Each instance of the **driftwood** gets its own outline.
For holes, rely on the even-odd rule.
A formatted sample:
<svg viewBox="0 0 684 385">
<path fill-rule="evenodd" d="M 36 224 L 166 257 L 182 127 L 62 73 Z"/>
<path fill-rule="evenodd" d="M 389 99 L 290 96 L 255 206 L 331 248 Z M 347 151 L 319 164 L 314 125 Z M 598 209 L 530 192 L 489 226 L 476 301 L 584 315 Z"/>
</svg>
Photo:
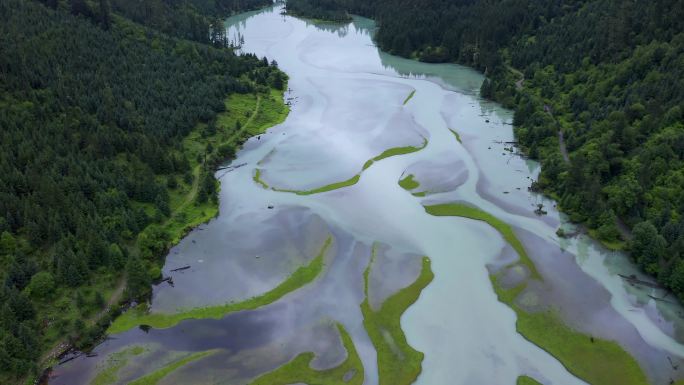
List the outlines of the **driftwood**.
<svg viewBox="0 0 684 385">
<path fill-rule="evenodd" d="M 219 167 L 215 170 L 219 171 L 224 170 L 229 170 L 231 171 L 238 168 L 245 166 L 248 163 L 243 163 L 233 166 L 229 166 Z"/>
<path fill-rule="evenodd" d="M 676 302 L 665 299 L 665 297 L 661 298 L 656 297 L 652 295 L 649 295 L 647 296 L 654 300 L 663 302 L 672 304 L 676 304 Z"/>
<path fill-rule="evenodd" d="M 174 272 L 186 270 L 191 268 L 191 266 L 189 265 L 187 265 L 185 266 L 170 270 L 170 272 Z"/>
<path fill-rule="evenodd" d="M 559 237 L 564 238 L 572 238 L 577 236 L 583 233 L 583 231 L 579 228 L 572 231 L 567 232 L 565 231 L 561 228 L 559 228 L 556 233 Z"/>
<path fill-rule="evenodd" d="M 72 355 L 59 361 L 58 365 L 62 365 L 75 359 L 81 356 L 82 354 L 83 353 L 78 353 L 73 355 Z"/>
<path fill-rule="evenodd" d="M 662 286 L 656 283 L 651 282 L 638 279 L 635 275 L 633 275 L 627 276 L 622 274 L 618 274 L 620 277 L 631 284 L 637 284 L 654 288 L 660 289 L 664 288 Z"/>
<path fill-rule="evenodd" d="M 667 357 L 667 358 L 670 364 L 674 370 L 678 370 L 678 368 L 679 366 L 674 364 L 670 356 Z"/>
</svg>

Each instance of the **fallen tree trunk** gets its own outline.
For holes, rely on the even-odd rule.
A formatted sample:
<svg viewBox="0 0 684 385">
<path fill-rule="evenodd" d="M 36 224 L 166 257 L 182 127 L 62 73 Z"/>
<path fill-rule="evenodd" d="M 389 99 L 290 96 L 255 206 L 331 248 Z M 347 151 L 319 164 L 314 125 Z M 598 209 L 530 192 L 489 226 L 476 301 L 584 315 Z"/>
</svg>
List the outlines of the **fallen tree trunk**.
<svg viewBox="0 0 684 385">
<path fill-rule="evenodd" d="M 617 274 L 626 281 L 632 284 L 637 284 L 654 288 L 660 289 L 664 289 L 665 288 L 656 283 L 651 282 L 642 280 L 637 278 L 633 275 L 628 276 L 621 274 Z"/>
</svg>

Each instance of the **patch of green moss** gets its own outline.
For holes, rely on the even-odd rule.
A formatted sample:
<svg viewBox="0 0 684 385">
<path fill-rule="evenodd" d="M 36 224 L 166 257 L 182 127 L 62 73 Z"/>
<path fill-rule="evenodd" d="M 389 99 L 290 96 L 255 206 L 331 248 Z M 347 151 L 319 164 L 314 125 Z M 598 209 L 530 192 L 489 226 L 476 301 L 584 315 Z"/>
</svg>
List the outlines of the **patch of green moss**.
<svg viewBox="0 0 684 385">
<path fill-rule="evenodd" d="M 255 171 L 253 177 L 254 182 L 260 185 L 265 189 L 269 189 L 270 188 L 261 178 L 261 169 L 255 169 Z"/>
<path fill-rule="evenodd" d="M 406 190 L 412 190 L 419 187 L 419 182 L 418 182 L 413 179 L 414 175 L 413 174 L 409 174 L 409 175 L 399 181 L 399 185 Z"/>
<path fill-rule="evenodd" d="M 459 134 L 455 130 L 451 129 L 449 129 L 455 137 L 459 143 L 462 143 L 462 141 Z"/>
<path fill-rule="evenodd" d="M 142 304 L 122 314 L 111 324 L 108 330 L 109 334 L 120 333 L 141 325 L 145 325 L 159 329 L 173 327 L 183 320 L 192 319 L 204 319 L 208 318 L 219 319 L 230 313 L 246 310 L 252 310 L 273 303 L 289 293 L 302 287 L 311 282 L 322 272 L 324 264 L 324 258 L 332 242 L 332 237 L 328 237 L 318 255 L 308 264 L 299 268 L 277 287 L 261 295 L 243 301 L 214 306 L 190 309 L 171 314 L 165 313 L 148 313 L 146 304 Z"/>
<path fill-rule="evenodd" d="M 95 377 L 90 381 L 90 385 L 108 385 L 115 384 L 118 380 L 118 373 L 128 362 L 131 358 L 140 355 L 146 351 L 142 346 L 132 346 L 118 352 L 110 354 L 104 363 L 105 367 L 99 371 Z"/>
<path fill-rule="evenodd" d="M 428 257 L 423 258 L 421 272 L 417 280 L 412 284 L 396 293 L 383 302 L 379 309 L 375 311 L 371 308 L 368 298 L 368 282 L 371 266 L 374 260 L 374 253 L 371 261 L 364 273 L 365 291 L 365 299 L 361 306 L 362 313 L 364 317 L 364 326 L 377 352 L 377 359 L 379 371 L 379 385 L 408 385 L 413 383 L 421 372 L 424 354 L 414 349 L 408 344 L 400 323 L 401 316 L 419 297 L 421 292 L 432 280 L 434 276 L 430 266 L 430 261 Z"/>
<path fill-rule="evenodd" d="M 416 90 L 412 90 L 411 92 L 406 98 L 403 103 L 403 105 L 406 105 L 415 94 Z"/>
<path fill-rule="evenodd" d="M 359 181 L 360 175 L 358 174 L 347 180 L 340 182 L 333 183 L 325 186 L 320 187 L 315 189 L 303 191 L 296 191 L 296 195 L 311 195 L 331 191 L 342 188 L 351 186 L 355 184 Z M 283 190 L 275 190 L 278 191 L 285 191 Z"/>
<path fill-rule="evenodd" d="M 422 146 L 407 146 L 390 148 L 372 159 L 374 161 L 378 161 L 392 156 L 403 155 L 411 153 L 416 152 L 426 147 L 429 142 L 424 137 Z"/>
<path fill-rule="evenodd" d="M 337 324 L 343 344 L 347 352 L 347 357 L 345 361 L 337 367 L 326 370 L 313 370 L 310 365 L 315 356 L 310 352 L 300 354 L 291 361 L 271 372 L 264 374 L 253 381 L 250 385 L 286 385 L 296 383 L 303 383 L 321 385 L 362 385 L 364 380 L 364 368 L 350 336 L 341 324 Z M 345 376 L 350 376 L 347 380 L 345 382 Z"/>
<path fill-rule="evenodd" d="M 543 385 L 532 378 L 527 376 L 521 376 L 517 378 L 516 385 Z"/>
</svg>

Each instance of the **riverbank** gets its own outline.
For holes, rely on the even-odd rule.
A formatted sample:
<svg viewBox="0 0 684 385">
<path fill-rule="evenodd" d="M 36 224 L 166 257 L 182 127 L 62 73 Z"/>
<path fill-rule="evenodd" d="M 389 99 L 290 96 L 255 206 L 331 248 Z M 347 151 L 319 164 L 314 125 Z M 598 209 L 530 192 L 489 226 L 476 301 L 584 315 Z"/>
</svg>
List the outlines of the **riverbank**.
<svg viewBox="0 0 684 385">
<path fill-rule="evenodd" d="M 255 309 L 273 303 L 289 293 L 294 291 L 306 285 L 316 279 L 323 270 L 325 258 L 332 242 L 331 236 L 325 242 L 319 252 L 308 265 L 301 266 L 280 284 L 273 289 L 261 295 L 242 301 L 221 305 L 181 310 L 172 314 L 166 313 L 149 313 L 147 304 L 141 304 L 134 308 L 127 311 L 117 318 L 106 331 L 110 334 L 120 333 L 142 325 L 160 329 L 172 327 L 184 320 L 191 319 L 205 319 L 210 318 L 219 319 L 233 312 Z"/>
<path fill-rule="evenodd" d="M 191 173 L 167 175 L 167 181 L 174 180 L 169 189 L 169 215 L 158 223 L 153 223 L 140 233 L 136 240 L 130 243 L 127 249 L 128 253 L 138 254 L 149 253 L 149 264 L 147 268 L 150 280 L 159 280 L 164 260 L 162 255 L 196 227 L 211 220 L 218 214 L 218 200 L 208 198 L 202 201 L 198 201 L 203 171 L 207 173 L 216 167 L 222 153 L 232 156 L 245 140 L 253 136 L 263 134 L 267 129 L 284 121 L 290 111 L 284 100 L 285 86 L 282 90 L 270 89 L 268 93 L 242 94 L 232 94 L 224 100 L 226 111 L 216 116 L 215 132 L 207 132 L 208 124 L 199 124 L 182 142 L 182 153 L 190 161 Z M 112 320 L 116 323 L 119 309 L 127 305 L 129 299 L 125 297 L 126 276 L 122 276 L 96 279 L 97 285 L 88 289 L 101 293 L 106 300 L 107 307 L 85 322 L 87 327 L 98 327 L 95 331 L 88 330 L 88 339 L 79 342 L 76 347 L 86 349 L 99 341 Z M 41 360 L 39 367 L 47 368 L 57 363 L 59 357 L 73 348 L 74 344 L 68 341 L 73 338 L 55 338 L 55 342 Z M 152 203 L 133 203 L 150 216 L 156 216 L 156 208 Z M 20 383 L 32 383 L 33 379 L 26 379 Z M 206 162 L 213 156 L 213 163 Z M 209 146 L 214 150 L 207 152 Z"/>
</svg>

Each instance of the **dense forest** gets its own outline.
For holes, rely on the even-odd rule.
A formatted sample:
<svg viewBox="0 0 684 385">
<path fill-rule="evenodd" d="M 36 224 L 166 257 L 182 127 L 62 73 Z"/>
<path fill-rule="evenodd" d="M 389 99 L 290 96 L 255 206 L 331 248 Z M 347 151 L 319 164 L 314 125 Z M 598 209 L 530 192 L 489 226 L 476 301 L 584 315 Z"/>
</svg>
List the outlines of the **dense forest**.
<svg viewBox="0 0 684 385">
<path fill-rule="evenodd" d="M 82 346 L 101 335 L 112 317 L 106 310 L 112 284 L 127 278 L 124 300 L 139 298 L 149 291 L 151 280 L 159 276 L 160 259 L 169 243 L 168 235 L 152 226 L 170 216 L 170 193 L 198 179 L 197 204 L 217 198 L 212 166 L 221 159 L 232 154 L 235 148 L 203 148 L 204 155 L 189 159 L 180 142 L 198 126 L 206 127 L 201 135 L 212 135 L 217 114 L 225 112 L 227 95 L 268 92 L 272 86 L 283 88 L 284 76 L 274 64 L 251 55 L 238 56 L 219 39 L 226 32 L 212 32 L 211 18 L 248 5 L 262 5 L 264 1 L 220 1 L 46 0 L 42 1 L 2 0 L 0 8 L 0 216 L 0 383 L 18 382 L 37 370 L 41 356 L 61 341 Z M 196 173 L 191 172 L 191 162 L 204 164 Z"/>
<path fill-rule="evenodd" d="M 336 0 L 332 9 L 336 12 L 343 10 L 377 19 L 380 27 L 375 38 L 380 47 L 395 54 L 430 62 L 458 62 L 480 69 L 487 75 L 480 94 L 515 110 L 515 130 L 519 144 L 530 157 L 541 160 L 543 167 L 539 180 L 532 186 L 554 196 L 573 221 L 585 223 L 595 236 L 611 247 L 628 249 L 639 266 L 684 299 L 684 2 L 677 0 L 555 0 L 374 0 Z M 319 7 L 329 2 L 310 0 Z"/>
<path fill-rule="evenodd" d="M 137 0 L 111 0 L 111 8 L 116 12 L 134 21 L 165 33 L 172 36 L 218 46 L 227 46 L 231 42 L 227 41 L 223 27 L 224 17 L 236 12 L 240 12 L 258 8 L 271 4 L 272 0 L 147 0 L 143 1 Z"/>
<path fill-rule="evenodd" d="M 310 18 L 338 22 L 351 21 L 351 17 L 347 12 L 344 6 L 335 0 L 289 0 L 287 3 L 287 12 L 292 15 L 301 15 Z"/>
</svg>

